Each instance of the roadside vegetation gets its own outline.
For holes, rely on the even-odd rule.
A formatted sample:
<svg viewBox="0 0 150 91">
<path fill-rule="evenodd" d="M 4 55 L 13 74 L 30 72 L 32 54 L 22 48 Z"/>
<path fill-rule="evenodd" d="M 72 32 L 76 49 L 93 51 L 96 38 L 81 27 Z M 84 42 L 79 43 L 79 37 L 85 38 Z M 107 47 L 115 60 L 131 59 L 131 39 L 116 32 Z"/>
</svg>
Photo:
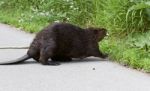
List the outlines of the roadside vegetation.
<svg viewBox="0 0 150 91">
<path fill-rule="evenodd" d="M 103 27 L 107 29 L 109 34 L 109 35 L 100 45 L 103 51 L 109 54 L 110 58 L 111 59 L 120 63 L 126 66 L 127 66 L 140 70 L 147 72 L 150 72 L 150 1 L 148 0 L 19 0 L 1 0 L 0 3 L 0 22 L 8 24 L 13 25 L 24 30 L 32 33 L 40 31 L 42 28 L 50 23 L 55 22 L 59 22 L 63 21 L 72 23 L 80 26 L 83 27 L 93 26 L 94 27 Z"/>
</svg>

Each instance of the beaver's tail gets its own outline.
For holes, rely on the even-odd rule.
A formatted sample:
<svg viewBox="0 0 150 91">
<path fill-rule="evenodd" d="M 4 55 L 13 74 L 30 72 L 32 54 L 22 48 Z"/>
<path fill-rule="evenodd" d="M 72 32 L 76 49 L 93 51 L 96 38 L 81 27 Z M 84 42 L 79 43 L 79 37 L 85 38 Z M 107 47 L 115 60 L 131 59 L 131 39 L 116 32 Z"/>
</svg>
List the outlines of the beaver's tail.
<svg viewBox="0 0 150 91">
<path fill-rule="evenodd" d="M 25 61 L 27 61 L 25 60 L 32 58 L 30 56 L 26 54 L 26 55 L 23 56 L 17 59 L 9 61 L 4 62 L 0 62 L 0 65 L 4 65 L 15 64 L 21 63 Z"/>
</svg>

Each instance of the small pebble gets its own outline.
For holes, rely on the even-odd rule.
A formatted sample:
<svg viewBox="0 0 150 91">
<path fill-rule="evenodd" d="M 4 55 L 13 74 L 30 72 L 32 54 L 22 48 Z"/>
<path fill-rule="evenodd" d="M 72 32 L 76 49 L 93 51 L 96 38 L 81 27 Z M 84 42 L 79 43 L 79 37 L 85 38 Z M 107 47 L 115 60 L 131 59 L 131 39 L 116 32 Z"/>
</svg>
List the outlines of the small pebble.
<svg viewBox="0 0 150 91">
<path fill-rule="evenodd" d="M 95 70 L 95 68 L 92 69 Z"/>
</svg>

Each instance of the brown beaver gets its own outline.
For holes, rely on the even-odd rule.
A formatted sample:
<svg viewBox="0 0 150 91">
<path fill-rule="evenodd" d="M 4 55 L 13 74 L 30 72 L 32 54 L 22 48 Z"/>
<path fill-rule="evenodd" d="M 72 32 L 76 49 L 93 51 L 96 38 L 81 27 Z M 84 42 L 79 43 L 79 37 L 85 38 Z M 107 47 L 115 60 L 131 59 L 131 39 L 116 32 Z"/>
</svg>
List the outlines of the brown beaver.
<svg viewBox="0 0 150 91">
<path fill-rule="evenodd" d="M 108 57 L 99 50 L 98 42 L 102 40 L 106 35 L 106 29 L 102 28 L 88 28 L 84 29 L 74 25 L 67 23 L 55 23 L 48 26 L 38 33 L 37 34 L 34 39 L 30 46 L 26 55 L 22 57 L 15 60 L 0 63 L 2 65 L 19 63 L 31 58 L 32 58 L 44 65 L 58 65 L 59 63 L 55 61 L 71 61 L 73 57 L 74 58 L 83 58 L 91 56 L 99 57 L 104 58 Z M 51 58 L 51 61 L 48 61 L 49 58 Z"/>
</svg>

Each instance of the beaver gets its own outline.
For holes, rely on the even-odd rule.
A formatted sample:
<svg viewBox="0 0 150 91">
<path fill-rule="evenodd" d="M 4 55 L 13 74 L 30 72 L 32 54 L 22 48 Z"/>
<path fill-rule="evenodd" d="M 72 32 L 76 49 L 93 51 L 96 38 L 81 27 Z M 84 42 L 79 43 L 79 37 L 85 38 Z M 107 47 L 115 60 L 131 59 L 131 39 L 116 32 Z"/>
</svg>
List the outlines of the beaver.
<svg viewBox="0 0 150 91">
<path fill-rule="evenodd" d="M 99 49 L 99 47 L 98 43 L 106 36 L 107 30 L 103 28 L 96 28 L 92 27 L 86 28 L 81 28 L 75 25 L 68 23 L 53 23 L 44 28 L 39 32 L 38 32 L 30 45 L 30 46 L 27 52 L 24 56 L 17 59 L 6 62 L 1 62 L 0 65 L 4 65 L 11 64 L 21 63 L 28 59 L 32 58 L 36 60 L 38 62 L 44 65 L 58 65 L 61 64 L 57 61 L 71 61 L 73 57 L 74 58 L 83 58 L 91 56 L 105 58 L 107 57 L 107 55 L 102 53 Z M 49 58 L 51 58 L 51 61 L 48 61 Z"/>
</svg>

